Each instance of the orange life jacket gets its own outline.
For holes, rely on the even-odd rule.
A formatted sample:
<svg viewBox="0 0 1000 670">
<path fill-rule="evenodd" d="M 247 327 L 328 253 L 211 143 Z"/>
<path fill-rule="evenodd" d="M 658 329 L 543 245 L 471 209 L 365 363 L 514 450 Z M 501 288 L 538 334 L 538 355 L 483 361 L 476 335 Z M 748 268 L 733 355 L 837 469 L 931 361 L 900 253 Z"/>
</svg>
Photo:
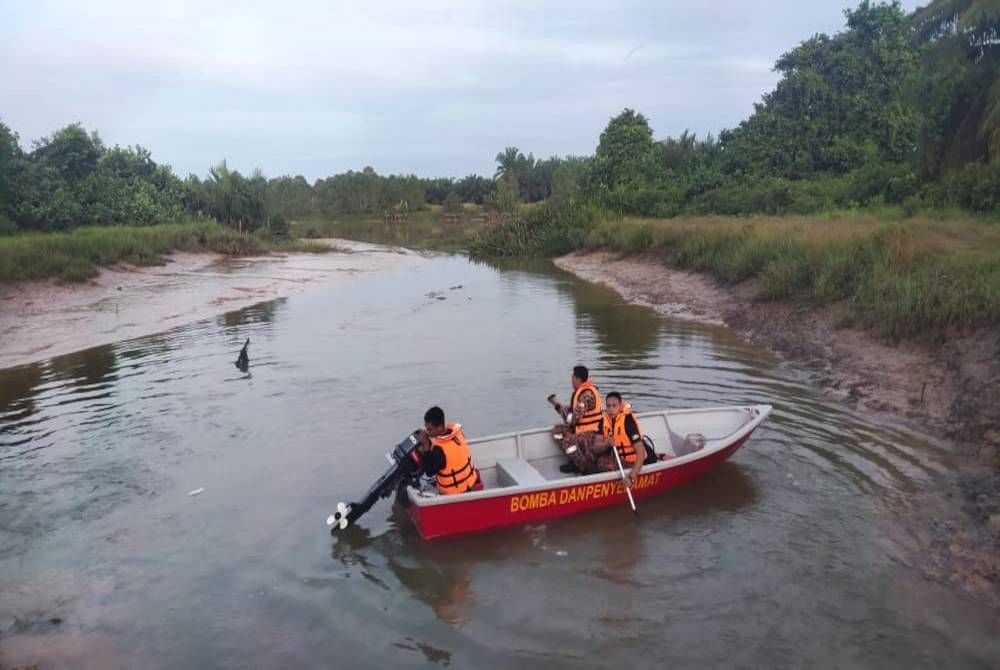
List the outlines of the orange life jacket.
<svg viewBox="0 0 1000 670">
<path fill-rule="evenodd" d="M 451 423 L 446 425 L 446 431 L 443 435 L 432 438 L 431 444 L 441 448 L 445 457 L 445 466 L 436 473 L 436 481 L 439 493 L 444 494 L 452 494 L 466 492 L 476 485 L 478 479 L 477 474 L 472 462 L 469 446 L 459 424 Z"/>
<path fill-rule="evenodd" d="M 601 421 L 603 412 L 603 408 L 600 394 L 596 386 L 589 379 L 580 384 L 572 393 L 570 407 L 570 411 L 574 412 L 575 424 L 575 432 L 579 433 L 588 432 L 598 432 L 601 427 Z M 595 398 L 595 405 L 594 409 L 586 412 L 582 415 L 576 417 L 576 408 L 583 392 L 588 390 L 591 391 Z"/>
<path fill-rule="evenodd" d="M 626 416 L 632 416 L 636 423 L 636 427 L 639 432 L 641 443 L 641 429 L 637 420 L 632 413 L 630 405 L 625 401 L 619 414 L 613 418 L 605 414 L 601 423 L 602 430 L 605 437 L 610 440 L 617 450 L 624 465 L 634 464 L 637 457 L 637 452 L 633 445 L 632 436 L 627 433 L 625 428 Z"/>
</svg>

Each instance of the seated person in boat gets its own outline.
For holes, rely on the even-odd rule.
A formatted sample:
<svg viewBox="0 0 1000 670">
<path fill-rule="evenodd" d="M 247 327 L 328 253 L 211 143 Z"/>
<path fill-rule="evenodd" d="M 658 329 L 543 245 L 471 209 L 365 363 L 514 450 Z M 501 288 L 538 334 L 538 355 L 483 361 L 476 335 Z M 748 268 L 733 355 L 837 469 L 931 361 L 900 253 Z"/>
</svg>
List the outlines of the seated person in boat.
<svg viewBox="0 0 1000 670">
<path fill-rule="evenodd" d="M 592 446 L 594 438 L 600 431 L 602 413 L 603 409 L 598 389 L 590 378 L 588 368 L 582 365 L 578 365 L 573 368 L 571 376 L 572 394 L 569 406 L 562 405 L 553 394 L 548 398 L 563 419 L 563 423 L 553 427 L 553 435 L 559 442 L 564 451 L 575 451 L 573 447 Z M 559 468 L 564 472 L 572 472 L 576 470 L 572 461 Z"/>
<path fill-rule="evenodd" d="M 481 490 L 483 486 L 478 472 L 473 463 L 469 446 L 460 425 L 456 423 L 446 423 L 444 411 L 438 406 L 429 408 L 424 416 L 425 427 L 418 436 L 425 474 L 435 477 L 439 494 L 455 494 L 473 490 Z"/>
<path fill-rule="evenodd" d="M 606 411 L 599 424 L 599 431 L 589 444 L 579 444 L 575 450 L 566 450 L 579 473 L 586 474 L 618 470 L 618 464 L 612 449 L 616 449 L 626 474 L 626 486 L 632 486 L 640 473 L 646 454 L 640 427 L 629 405 L 618 392 L 610 392 L 605 399 Z"/>
</svg>

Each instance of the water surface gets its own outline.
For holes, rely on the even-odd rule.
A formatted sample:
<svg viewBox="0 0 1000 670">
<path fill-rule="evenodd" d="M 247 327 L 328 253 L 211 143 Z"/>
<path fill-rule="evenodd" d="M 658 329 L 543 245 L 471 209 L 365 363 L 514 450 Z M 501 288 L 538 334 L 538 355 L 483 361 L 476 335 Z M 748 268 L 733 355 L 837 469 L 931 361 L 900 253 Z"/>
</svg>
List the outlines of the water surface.
<svg viewBox="0 0 1000 670">
<path fill-rule="evenodd" d="M 720 328 L 662 319 L 649 309 L 625 304 L 611 290 L 579 282 L 545 263 L 498 267 L 472 264 L 462 256 L 442 257 L 159 333 L 0 372 L 0 659 L 7 664 L 41 662 L 44 667 L 126 668 L 449 667 L 995 667 L 1000 654 L 996 614 L 974 607 L 954 587 L 924 578 L 916 543 L 901 524 L 948 469 L 947 449 L 904 432 L 873 425 L 810 389 L 792 369 Z M 421 541 L 407 519 L 383 501 L 347 534 L 331 539 L 322 523 L 336 501 L 360 494 L 384 465 L 384 451 L 419 424 L 427 406 L 438 403 L 473 436 L 551 424 L 555 417 L 544 398 L 551 391 L 568 398 L 570 369 L 587 362 L 603 391 L 622 390 L 638 409 L 770 402 L 776 410 L 744 449 L 705 479 L 642 505 L 637 519 L 623 506 L 561 521 L 430 543 Z M 252 340 L 250 376 L 232 364 L 245 337 Z"/>
</svg>

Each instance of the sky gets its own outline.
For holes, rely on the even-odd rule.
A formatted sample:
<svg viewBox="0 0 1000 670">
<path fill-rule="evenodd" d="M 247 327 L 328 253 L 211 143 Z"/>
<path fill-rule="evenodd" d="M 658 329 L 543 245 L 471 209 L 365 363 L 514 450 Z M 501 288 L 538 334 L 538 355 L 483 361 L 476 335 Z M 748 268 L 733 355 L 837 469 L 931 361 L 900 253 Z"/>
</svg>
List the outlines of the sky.
<svg viewBox="0 0 1000 670">
<path fill-rule="evenodd" d="M 647 115 L 658 139 L 690 130 L 702 135 L 737 125 L 777 80 L 772 64 L 782 54 L 815 33 L 835 33 L 844 27 L 844 10 L 858 3 L 844 0 L 704 0 L 638 0 L 616 4 L 603 0 L 389 0 L 385 1 L 303 0 L 282 2 L 161 0 L 157 2 L 14 0 L 0 3 L 0 120 L 19 134 L 22 146 L 76 121 L 97 132 L 107 145 L 143 145 L 181 176 L 200 174 L 222 159 L 245 173 L 258 166 L 269 176 L 301 174 L 310 180 L 370 165 L 378 172 L 458 177 L 471 173 L 493 175 L 495 155 L 509 145 L 538 156 L 591 154 L 607 121 L 627 106 Z M 918 0 L 902 0 L 907 12 L 917 7 Z"/>
</svg>

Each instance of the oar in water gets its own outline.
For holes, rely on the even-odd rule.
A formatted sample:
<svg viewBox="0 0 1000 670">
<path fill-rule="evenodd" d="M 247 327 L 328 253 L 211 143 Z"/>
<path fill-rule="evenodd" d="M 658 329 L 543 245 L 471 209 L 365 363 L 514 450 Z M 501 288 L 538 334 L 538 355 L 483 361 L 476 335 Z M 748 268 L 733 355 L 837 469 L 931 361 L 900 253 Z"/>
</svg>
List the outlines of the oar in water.
<svg viewBox="0 0 1000 670">
<path fill-rule="evenodd" d="M 622 476 L 623 482 L 628 481 L 616 446 L 612 445 L 611 449 L 612 449 L 620 472 Z M 637 510 L 633 495 L 631 491 L 631 487 L 626 484 L 626 491 L 631 508 L 634 513 L 637 514 Z"/>
</svg>

